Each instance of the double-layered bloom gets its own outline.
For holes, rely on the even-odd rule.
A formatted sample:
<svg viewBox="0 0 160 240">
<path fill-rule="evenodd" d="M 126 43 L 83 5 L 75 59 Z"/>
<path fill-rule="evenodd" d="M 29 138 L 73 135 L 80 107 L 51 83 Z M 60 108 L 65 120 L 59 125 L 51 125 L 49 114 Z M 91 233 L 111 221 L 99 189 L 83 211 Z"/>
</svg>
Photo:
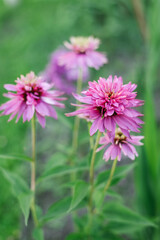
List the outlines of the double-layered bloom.
<svg viewBox="0 0 160 240">
<path fill-rule="evenodd" d="M 0 111 L 3 111 L 2 115 L 10 115 L 9 121 L 13 119 L 17 115 L 16 123 L 22 115 L 23 117 L 23 122 L 30 121 L 35 113 L 39 122 L 43 128 L 45 125 L 45 116 L 49 116 L 53 118 L 57 119 L 57 114 L 53 106 L 56 106 L 62 108 L 64 107 L 64 104 L 58 102 L 66 99 L 61 97 L 60 97 L 63 93 L 55 90 L 51 90 L 53 84 L 46 83 L 41 77 L 37 77 L 34 73 L 35 72 L 31 72 L 25 76 L 21 75 L 21 77 L 16 79 L 16 85 L 10 84 L 5 84 L 4 86 L 9 92 L 3 96 L 11 99 L 0 106 Z"/>
<path fill-rule="evenodd" d="M 50 61 L 46 69 L 43 74 L 43 75 L 47 82 L 48 81 L 54 83 L 54 86 L 58 89 L 65 92 L 65 93 L 69 94 L 75 91 L 75 89 L 73 81 L 77 81 L 79 72 L 78 74 L 79 69 L 77 68 L 67 69 L 66 66 L 63 65 L 63 66 L 59 64 L 59 61 L 60 57 L 67 53 L 67 50 L 61 48 L 56 51 L 52 53 Z M 82 78 L 84 81 L 89 77 L 89 73 L 88 68 L 84 68 L 83 71 L 82 76 L 83 74 Z"/>
<path fill-rule="evenodd" d="M 75 69 L 79 68 L 84 69 L 89 67 L 93 68 L 98 69 L 103 65 L 108 62 L 107 58 L 106 57 L 103 53 L 96 51 L 99 46 L 100 42 L 100 40 L 91 36 L 89 37 L 71 37 L 70 39 L 70 43 L 68 42 L 63 43 L 68 50 L 67 53 L 66 53 L 61 56 L 59 61 L 60 65 L 65 65 L 67 69 L 75 68 Z"/>
<path fill-rule="evenodd" d="M 103 137 L 100 138 L 100 142 L 99 143 L 103 145 L 101 147 L 96 150 L 99 151 L 104 148 L 106 148 L 106 150 L 103 157 L 106 160 L 104 161 L 108 161 L 109 159 L 113 160 L 117 157 L 120 162 L 121 158 L 121 154 L 123 151 L 123 154 L 133 160 L 136 158 L 134 157 L 139 155 L 138 154 L 134 146 L 132 145 L 142 145 L 144 144 L 139 141 L 145 137 L 141 136 L 132 136 L 132 135 L 129 137 L 125 136 L 119 128 L 117 128 L 115 132 L 115 135 L 113 139 L 110 136 L 110 134 L 105 133 Z"/>
<path fill-rule="evenodd" d="M 116 77 L 109 76 L 108 80 L 104 78 L 99 78 L 98 82 L 94 81 L 95 82 L 89 82 L 89 86 L 88 90 L 82 92 L 83 96 L 74 94 L 74 96 L 79 102 L 84 103 L 79 105 L 74 104 L 80 108 L 74 112 L 66 114 L 67 116 L 82 115 L 88 119 L 92 121 L 92 125 L 90 129 L 90 135 L 92 135 L 98 130 L 103 133 L 106 130 L 110 131 L 114 137 L 116 125 L 118 125 L 122 131 L 126 136 L 129 136 L 129 131 L 139 132 L 140 125 L 144 122 L 138 117 L 144 115 L 134 109 L 136 107 L 143 105 L 143 101 L 136 99 L 137 93 L 134 91 L 137 86 L 136 84 L 131 84 L 131 81 L 127 84 L 123 84 L 122 77 Z"/>
</svg>

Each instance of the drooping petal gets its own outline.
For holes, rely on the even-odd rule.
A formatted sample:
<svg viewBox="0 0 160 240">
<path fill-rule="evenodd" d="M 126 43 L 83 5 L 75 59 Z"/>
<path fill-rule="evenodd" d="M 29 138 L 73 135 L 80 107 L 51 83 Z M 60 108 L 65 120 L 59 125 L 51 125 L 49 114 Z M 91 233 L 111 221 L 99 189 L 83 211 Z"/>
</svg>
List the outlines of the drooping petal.
<svg viewBox="0 0 160 240">
<path fill-rule="evenodd" d="M 45 128 L 46 121 L 45 117 L 36 112 L 36 115 L 39 122 L 42 127 Z"/>
</svg>

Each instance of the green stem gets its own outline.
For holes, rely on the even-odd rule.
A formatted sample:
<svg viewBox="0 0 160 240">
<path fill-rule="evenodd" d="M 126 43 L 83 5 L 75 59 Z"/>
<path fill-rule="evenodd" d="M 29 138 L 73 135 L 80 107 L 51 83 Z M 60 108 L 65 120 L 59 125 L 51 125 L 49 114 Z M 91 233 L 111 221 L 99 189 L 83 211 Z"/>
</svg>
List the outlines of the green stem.
<svg viewBox="0 0 160 240">
<path fill-rule="evenodd" d="M 94 167 L 96 152 L 99 142 L 101 134 L 99 131 L 98 132 L 95 144 L 93 150 L 91 161 L 90 168 L 89 177 L 90 175 L 90 183 L 91 187 L 89 201 L 89 207 L 91 213 L 93 209 L 92 208 L 92 201 L 94 189 Z"/>
<path fill-rule="evenodd" d="M 118 158 L 115 158 L 115 159 L 112 166 L 109 178 L 107 183 L 105 187 L 104 188 L 104 193 L 107 192 L 108 188 L 109 188 L 114 174 L 117 163 Z"/>
<path fill-rule="evenodd" d="M 94 166 L 95 162 L 96 152 L 99 142 L 101 134 L 99 131 L 98 132 L 95 144 L 93 150 L 92 156 L 91 158 L 90 169 L 89 173 L 90 183 L 90 192 L 88 205 L 89 213 L 89 217 L 88 224 L 85 231 L 90 232 L 91 224 L 92 226 L 93 209 L 93 201 L 94 185 Z"/>
<path fill-rule="evenodd" d="M 112 166 L 109 178 L 103 190 L 102 197 L 100 201 L 99 207 L 99 211 L 103 203 L 105 196 L 105 194 L 109 188 L 111 184 L 112 180 L 116 167 L 118 158 L 115 158 L 115 159 Z"/>
<path fill-rule="evenodd" d="M 72 155 L 74 156 L 77 151 L 78 143 L 78 138 L 79 128 L 80 122 L 80 118 L 76 116 L 75 119 L 73 132 L 72 145 Z M 81 94 L 80 93 L 82 89 L 82 69 L 80 68 L 79 70 L 77 84 L 77 94 Z M 79 102 L 80 101 L 77 101 L 77 105 Z M 78 107 L 77 108 L 78 110 Z"/>
<path fill-rule="evenodd" d="M 74 122 L 73 134 L 72 139 L 72 148 L 71 153 L 69 157 L 69 163 L 72 167 L 75 164 L 74 159 L 76 152 L 77 154 L 78 142 L 79 127 L 80 123 L 80 118 L 76 116 Z M 82 70 L 80 67 L 79 69 L 77 83 L 77 94 L 81 94 L 80 93 L 82 89 Z M 70 179 L 71 181 L 75 181 L 76 177 L 76 173 L 74 171 L 72 174 L 71 172 Z M 76 213 L 74 213 L 72 214 L 73 218 L 76 216 Z M 75 230 L 77 228 L 75 224 L 74 225 Z M 80 101 L 75 102 L 78 104 L 79 102 Z M 72 190 L 72 196 L 73 194 L 73 188 Z M 78 108 L 79 107 L 75 108 L 78 109 Z"/>
<path fill-rule="evenodd" d="M 93 136 L 90 136 L 90 149 L 92 150 L 94 146 L 94 143 Z M 88 122 L 88 131 L 90 135 L 90 128 L 92 124 L 91 122 Z"/>
<path fill-rule="evenodd" d="M 35 115 L 34 115 L 31 122 L 32 122 L 32 155 L 31 172 L 31 189 L 33 193 L 33 197 L 31 205 L 31 209 L 34 222 L 35 226 L 38 226 L 38 219 L 36 214 L 35 199 L 35 194 L 36 186 L 35 182 L 36 176 L 36 134 L 35 119 Z"/>
</svg>

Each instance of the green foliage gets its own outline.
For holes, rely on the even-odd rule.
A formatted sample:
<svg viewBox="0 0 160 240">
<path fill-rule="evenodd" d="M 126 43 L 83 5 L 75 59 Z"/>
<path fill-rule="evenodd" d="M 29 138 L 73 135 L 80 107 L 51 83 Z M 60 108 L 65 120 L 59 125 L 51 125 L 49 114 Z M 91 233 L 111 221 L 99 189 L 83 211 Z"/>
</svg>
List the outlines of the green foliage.
<svg viewBox="0 0 160 240">
<path fill-rule="evenodd" d="M 158 92 L 159 84 L 158 80 L 159 74 L 160 39 L 159 14 L 160 0 L 141 1 L 144 12 L 149 37 L 143 42 L 133 6 L 132 1 L 118 0 L 101 1 L 93 0 L 83 0 L 79 1 L 67 0 L 44 0 L 38 1 L 24 0 L 14 6 L 10 6 L 1 0 L 0 5 L 0 83 L 0 104 L 6 100 L 2 97 L 4 83 L 12 83 L 20 74 L 24 74 L 32 70 L 38 73 L 43 71 L 51 53 L 55 49 L 71 36 L 78 35 L 93 35 L 101 39 L 100 50 L 106 52 L 110 62 L 98 71 L 92 70 L 90 80 L 97 80 L 99 76 L 106 77 L 111 74 L 123 75 L 124 82 L 132 81 L 138 83 L 138 90 L 139 98 L 145 98 L 144 118 L 145 124 L 144 130 L 145 138 L 145 144 L 135 164 L 117 167 L 112 183 L 114 190 L 107 190 L 107 198 L 120 201 L 108 204 L 103 217 L 104 220 L 98 218 L 93 226 L 93 240 L 110 240 L 128 239 L 135 240 L 159 240 L 160 232 L 149 219 L 156 219 L 159 224 L 160 208 L 160 165 L 158 141 L 159 128 L 155 111 L 158 107 L 155 98 L 155 92 Z M 71 151 L 71 139 L 73 123 L 73 118 L 67 118 L 59 109 L 58 114 L 59 121 L 48 120 L 46 129 L 37 128 L 37 163 L 38 189 L 37 196 L 39 200 L 38 204 L 43 205 L 56 196 L 62 200 L 55 203 L 49 208 L 44 218 L 39 217 L 45 222 L 62 218 L 67 215 L 71 207 L 74 212 L 86 203 L 87 186 L 79 185 L 69 179 L 70 173 L 76 173 L 79 179 L 88 179 L 88 170 L 86 166 L 88 162 L 89 142 L 87 127 L 83 120 L 80 130 L 79 143 L 80 145 L 76 160 L 76 166 L 68 167 L 68 157 Z M 0 154 L 1 166 L 7 166 L 7 170 L 1 169 L 0 182 L 0 188 L 2 193 L 0 197 L 0 213 L 1 217 L 0 226 L 0 240 L 11 239 L 21 239 L 19 213 L 15 199 L 10 197 L 10 189 L 5 181 L 5 177 L 10 184 L 15 197 L 16 197 L 25 216 L 25 222 L 27 223 L 32 194 L 24 180 L 19 177 L 18 173 L 22 172 L 26 176 L 27 169 L 25 161 L 32 161 L 23 155 L 30 155 L 30 146 L 29 123 L 23 124 L 21 119 L 17 125 L 14 121 L 7 123 L 8 117 L 0 117 Z M 96 155 L 95 167 L 97 175 L 95 185 L 94 202 L 97 206 L 103 188 L 107 181 L 110 171 L 101 170 L 107 165 L 102 159 L 103 150 Z M 129 196 L 124 188 L 120 195 L 115 192 L 119 187 L 119 182 L 126 177 L 125 184 L 130 188 L 135 188 L 134 195 L 137 201 Z M 68 235 L 67 240 L 80 239 L 85 239 L 86 235 L 81 232 Z M 135 169 L 135 183 L 128 182 L 127 176 Z M 34 239 L 43 239 L 41 230 L 37 228 L 34 234 Z M 69 189 L 74 187 L 76 194 L 67 198 Z M 77 216 L 80 225 L 84 225 L 87 219 Z M 122 205 L 122 198 L 132 208 L 127 208 Z M 9 155 L 13 152 L 18 152 L 22 155 L 15 156 Z M 67 107 L 63 112 L 70 112 L 71 108 Z M 44 184 L 44 195 L 40 190 Z M 67 103 L 73 102 L 69 96 Z M 53 233 L 53 225 L 48 225 Z M 105 226 L 99 226 L 105 221 Z M 138 209 L 138 213 L 132 209 Z M 110 219 L 110 223 L 106 222 Z"/>
<path fill-rule="evenodd" d="M 0 153 L 0 159 L 13 160 L 27 161 L 32 162 L 32 159 L 26 156 L 20 155 L 1 155 Z"/>
<path fill-rule="evenodd" d="M 33 197 L 33 193 L 32 193 L 24 180 L 16 174 L 12 173 L 5 169 L 0 168 L 0 169 L 4 176 L 8 181 L 11 185 L 12 191 L 15 197 L 18 199 L 20 206 L 25 218 L 25 224 L 27 225 L 30 210 L 31 202 Z"/>
<path fill-rule="evenodd" d="M 54 177 L 60 177 L 66 174 L 71 174 L 69 173 L 84 171 L 88 169 L 88 167 L 86 166 L 81 166 L 73 167 L 66 165 L 62 165 L 64 166 L 57 166 L 50 169 L 44 172 L 40 178 L 37 180 L 40 181 Z"/>
<path fill-rule="evenodd" d="M 122 234 L 123 233 L 129 233 L 137 231 L 139 231 L 143 228 L 148 227 L 156 227 L 156 226 L 153 222 L 146 218 L 142 216 L 134 210 L 131 209 L 125 206 L 118 202 L 112 202 L 114 201 L 106 203 L 103 209 L 103 217 L 108 223 L 107 222 L 107 227 L 112 231 L 116 233 Z"/>
<path fill-rule="evenodd" d="M 88 184 L 85 182 L 81 180 L 77 180 L 73 189 L 73 195 L 70 207 L 68 211 L 69 212 L 75 209 L 87 195 L 88 191 Z"/>
<path fill-rule="evenodd" d="M 45 215 L 40 221 L 41 223 L 45 223 L 47 221 L 55 219 L 62 217 L 66 215 L 70 206 L 71 201 L 71 197 L 66 197 L 61 200 L 55 203 L 50 207 Z"/>
<path fill-rule="evenodd" d="M 132 171 L 135 166 L 135 163 L 131 163 L 133 164 L 128 164 L 124 166 L 122 166 L 116 167 L 116 168 L 112 181 L 111 185 L 113 185 L 117 183 L 121 180 L 131 171 Z M 96 186 L 102 187 L 105 183 L 106 184 L 110 174 L 110 170 L 108 170 L 101 172 L 97 177 L 96 182 Z"/>
<path fill-rule="evenodd" d="M 37 229 L 34 229 L 33 236 L 34 240 L 44 240 L 43 230 L 39 228 L 35 228 Z"/>
<path fill-rule="evenodd" d="M 87 239 L 87 236 L 83 235 L 85 234 L 79 233 L 71 233 L 73 234 L 69 234 L 66 238 L 65 240 L 78 240 L 76 239 L 80 240 L 84 240 Z"/>
</svg>

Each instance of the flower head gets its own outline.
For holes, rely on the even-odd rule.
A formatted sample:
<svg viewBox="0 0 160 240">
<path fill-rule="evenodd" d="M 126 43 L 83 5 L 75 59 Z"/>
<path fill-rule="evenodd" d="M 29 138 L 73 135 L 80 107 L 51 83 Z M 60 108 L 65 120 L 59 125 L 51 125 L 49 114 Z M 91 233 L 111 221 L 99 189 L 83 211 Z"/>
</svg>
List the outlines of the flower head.
<svg viewBox="0 0 160 240">
<path fill-rule="evenodd" d="M 10 98 L 10 100 L 0 106 L 0 111 L 3 111 L 1 115 L 7 115 L 11 114 L 9 121 L 13 119 L 17 115 L 16 123 L 19 119 L 23 115 L 23 122 L 30 121 L 35 113 L 41 126 L 45 128 L 45 116 L 49 116 L 57 119 L 57 115 L 55 109 L 51 105 L 63 108 L 64 104 L 58 102 L 66 99 L 64 98 L 58 98 L 64 93 L 54 90 L 50 90 L 53 85 L 45 82 L 41 77 L 37 77 L 34 73 L 35 72 L 31 72 L 25 76 L 21 75 L 21 77 L 16 79 L 16 85 L 10 84 L 5 84 L 3 87 L 9 91 L 7 94 L 4 94 L 5 97 Z"/>
<path fill-rule="evenodd" d="M 131 84 L 131 81 L 127 84 L 123 84 L 122 78 L 116 76 L 112 79 L 110 75 L 108 79 L 102 78 L 99 79 L 98 82 L 94 81 L 95 82 L 89 82 L 89 87 L 87 91 L 82 92 L 83 96 L 75 94 L 74 93 L 74 97 L 80 102 L 85 104 L 77 105 L 79 109 L 71 113 L 65 115 L 72 116 L 81 114 L 86 115 L 89 119 L 93 121 L 90 131 L 90 135 L 93 135 L 98 129 L 101 133 L 108 129 L 114 136 L 116 125 L 118 125 L 125 135 L 129 135 L 129 131 L 139 132 L 138 128 L 140 128 L 143 121 L 137 117 L 144 116 L 133 108 L 143 105 L 143 101 L 136 99 L 137 93 L 135 92 L 136 84 Z"/>
<path fill-rule="evenodd" d="M 103 158 L 107 161 L 110 159 L 113 160 L 117 157 L 120 162 L 121 158 L 121 152 L 123 152 L 123 154 L 133 160 L 136 158 L 134 157 L 139 155 L 138 154 L 134 146 L 132 145 L 142 145 L 144 144 L 139 141 L 145 137 L 141 136 L 131 136 L 129 137 L 125 136 L 119 128 L 116 128 L 115 135 L 113 141 L 109 134 L 105 133 L 103 137 L 102 136 L 99 143 L 103 145 L 96 151 L 100 151 L 103 148 L 107 148 L 104 154 Z"/>
<path fill-rule="evenodd" d="M 100 41 L 100 40 L 91 36 L 89 37 L 71 37 L 70 40 L 70 44 L 69 42 L 65 42 L 64 44 L 69 51 L 60 57 L 59 63 L 62 65 L 65 65 L 68 69 L 73 68 L 80 68 L 84 69 L 89 67 L 93 68 L 98 69 L 103 65 L 108 62 L 108 61 L 105 55 L 104 54 L 97 51 L 95 50 L 99 47 Z"/>
<path fill-rule="evenodd" d="M 59 58 L 63 55 L 67 53 L 68 52 L 64 49 L 58 49 L 58 50 L 52 53 L 50 61 L 46 69 L 43 74 L 43 75 L 47 82 L 48 81 L 54 83 L 54 86 L 58 89 L 63 91 L 68 94 L 69 94 L 75 90 L 75 88 L 73 82 L 74 80 L 75 82 L 78 78 L 78 68 L 71 69 L 67 69 L 66 66 L 61 66 L 59 63 Z M 83 70 L 83 78 L 84 82 L 89 76 L 89 73 L 87 68 L 86 68 L 84 69 Z"/>
</svg>

